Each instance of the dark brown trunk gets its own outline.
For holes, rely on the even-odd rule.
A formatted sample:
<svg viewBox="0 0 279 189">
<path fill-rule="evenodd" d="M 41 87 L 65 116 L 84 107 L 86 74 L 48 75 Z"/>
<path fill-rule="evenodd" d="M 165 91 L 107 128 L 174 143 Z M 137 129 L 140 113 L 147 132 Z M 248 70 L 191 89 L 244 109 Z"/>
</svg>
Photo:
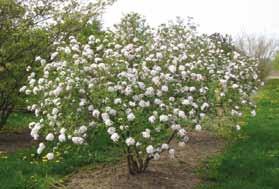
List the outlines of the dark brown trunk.
<svg viewBox="0 0 279 189">
<path fill-rule="evenodd" d="M 146 161 L 140 160 L 142 159 L 137 159 L 138 158 L 131 156 L 133 155 L 127 155 L 128 166 L 129 174 L 134 175 L 143 173 L 147 170 L 149 163 L 152 158 L 153 157 L 148 157 L 144 160 Z M 134 159 L 135 158 L 136 158 L 136 160 Z"/>
</svg>

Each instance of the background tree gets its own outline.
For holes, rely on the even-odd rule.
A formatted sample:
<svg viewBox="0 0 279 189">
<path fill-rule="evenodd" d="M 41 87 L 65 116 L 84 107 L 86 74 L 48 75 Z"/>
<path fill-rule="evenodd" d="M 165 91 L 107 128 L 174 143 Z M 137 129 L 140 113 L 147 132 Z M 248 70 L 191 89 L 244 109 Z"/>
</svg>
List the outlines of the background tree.
<svg viewBox="0 0 279 189">
<path fill-rule="evenodd" d="M 47 59 L 50 51 L 53 47 L 53 42 L 63 38 L 67 38 L 72 35 L 86 36 L 89 30 L 100 31 L 100 26 L 99 17 L 106 6 L 115 1 L 106 1 L 100 0 L 93 4 L 79 4 L 78 1 L 70 0 L 14 0 L 0 0 L 0 129 L 4 126 L 9 116 L 16 107 L 24 102 L 24 98 L 18 91 L 27 77 L 25 68 L 29 66 L 34 67 L 35 57 L 39 55 Z"/>
<path fill-rule="evenodd" d="M 0 3 L 0 63 L 0 110 L 0 129 L 5 124 L 10 114 L 13 110 L 16 104 L 20 101 L 19 94 L 18 90 L 22 83 L 23 78 L 26 74 L 26 65 L 32 65 L 34 61 L 33 60 L 37 53 L 42 53 L 46 52 L 48 38 L 46 32 L 41 29 L 32 29 L 29 21 L 23 18 L 26 12 L 24 7 L 20 6 L 17 2 L 8 0 L 2 0 Z"/>
<path fill-rule="evenodd" d="M 250 35 L 246 33 L 241 33 L 235 40 L 236 47 L 243 53 L 251 57 L 256 58 L 260 61 L 259 68 L 261 72 L 261 78 L 265 78 L 269 73 L 271 69 L 271 61 L 274 57 L 278 51 L 279 47 L 279 41 L 273 38 L 270 38 L 264 35 Z"/>
</svg>

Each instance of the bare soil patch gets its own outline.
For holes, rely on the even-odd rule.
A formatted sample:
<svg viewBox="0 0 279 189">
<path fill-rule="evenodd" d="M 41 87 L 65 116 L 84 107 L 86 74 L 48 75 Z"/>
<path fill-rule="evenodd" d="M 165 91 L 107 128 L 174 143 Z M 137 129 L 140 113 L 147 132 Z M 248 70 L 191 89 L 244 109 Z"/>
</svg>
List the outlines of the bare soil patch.
<svg viewBox="0 0 279 189">
<path fill-rule="evenodd" d="M 32 138 L 31 138 L 29 130 L 26 130 L 21 132 L 7 133 L 0 133 L 0 153 L 7 153 L 14 152 L 19 149 L 30 147 L 32 144 Z"/>
<path fill-rule="evenodd" d="M 217 153 L 223 149 L 224 145 L 224 141 L 207 132 L 190 133 L 190 140 L 184 148 L 177 149 L 177 158 L 170 160 L 165 154 L 160 161 L 152 161 L 148 170 L 144 173 L 140 175 L 134 176 L 129 176 L 125 162 L 112 166 L 107 166 L 94 169 L 83 169 L 73 175 L 68 179 L 66 188 L 69 189 L 191 189 L 195 188 L 197 184 L 201 183 L 201 179 L 197 176 L 196 171 L 204 159 Z"/>
</svg>

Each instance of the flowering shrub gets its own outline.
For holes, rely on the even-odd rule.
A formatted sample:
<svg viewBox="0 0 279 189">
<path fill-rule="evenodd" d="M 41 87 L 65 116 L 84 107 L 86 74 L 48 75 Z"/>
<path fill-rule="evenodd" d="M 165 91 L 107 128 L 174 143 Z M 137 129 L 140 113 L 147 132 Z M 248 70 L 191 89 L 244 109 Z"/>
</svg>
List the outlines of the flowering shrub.
<svg viewBox="0 0 279 189">
<path fill-rule="evenodd" d="M 194 129 L 198 131 L 202 129 L 202 122 L 205 117 L 215 115 L 220 107 L 230 113 L 235 122 L 235 127 L 239 128 L 237 121 L 244 110 L 250 108 L 255 116 L 255 106 L 250 100 L 250 95 L 256 91 L 261 82 L 258 78 L 256 61 L 243 56 L 231 49 L 225 49 L 222 43 L 207 36 L 198 34 L 195 25 L 190 21 L 185 24 L 181 21 L 160 26 L 156 29 L 150 28 L 138 14 L 130 14 L 123 18 L 120 24 L 112 31 L 105 31 L 102 37 L 90 36 L 86 44 L 81 44 L 72 35 L 68 41 L 56 41 L 57 49 L 52 55 L 50 63 L 39 57 L 35 60 L 41 64 L 41 72 L 36 74 L 32 72 L 28 78 L 28 85 L 22 87 L 21 91 L 28 95 L 36 96 L 37 102 L 27 107 L 39 117 L 39 121 L 30 123 L 32 137 L 37 141 L 41 136 L 46 142 L 41 142 L 37 150 L 37 154 L 45 154 L 47 159 L 52 160 L 55 156 L 56 152 L 63 149 L 66 144 L 85 145 L 90 136 L 105 128 L 110 138 L 127 156 L 129 171 L 132 175 L 145 171 L 151 159 L 159 160 L 162 153 L 166 151 L 172 159 L 176 155 L 172 140 L 178 141 L 179 146 L 184 146 L 189 139 L 187 132 Z"/>
</svg>

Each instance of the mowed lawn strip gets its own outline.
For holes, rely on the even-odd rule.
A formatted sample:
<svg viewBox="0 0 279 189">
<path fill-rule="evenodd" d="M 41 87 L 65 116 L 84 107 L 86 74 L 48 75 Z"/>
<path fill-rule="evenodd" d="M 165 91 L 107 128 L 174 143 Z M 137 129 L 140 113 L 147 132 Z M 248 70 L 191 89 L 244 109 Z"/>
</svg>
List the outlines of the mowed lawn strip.
<svg viewBox="0 0 279 189">
<path fill-rule="evenodd" d="M 207 189 L 279 189 L 279 80 L 269 80 L 263 90 L 262 88 L 255 98 L 257 102 L 257 116 L 248 120 L 248 125 L 242 128 L 239 139 L 228 147 L 223 154 L 220 155 L 209 160 L 208 168 L 203 170 L 202 174 L 205 179 L 207 184 L 204 185 L 200 188 Z"/>
</svg>

